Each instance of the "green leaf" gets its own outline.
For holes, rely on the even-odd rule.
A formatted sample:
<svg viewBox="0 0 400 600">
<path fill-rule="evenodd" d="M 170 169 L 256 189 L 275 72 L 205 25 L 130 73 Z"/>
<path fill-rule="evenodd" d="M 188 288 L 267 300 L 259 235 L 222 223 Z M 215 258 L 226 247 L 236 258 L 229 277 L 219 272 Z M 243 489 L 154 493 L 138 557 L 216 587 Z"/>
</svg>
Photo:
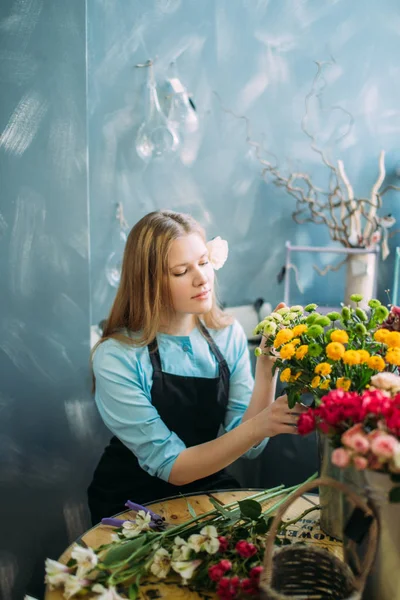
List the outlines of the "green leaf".
<svg viewBox="0 0 400 600">
<path fill-rule="evenodd" d="M 211 497 L 208 498 L 208 499 L 217 511 L 226 519 L 232 520 L 232 515 L 231 511 L 228 510 L 223 507 L 218 501 Z M 235 521 L 237 520 L 235 517 Z"/>
<path fill-rule="evenodd" d="M 242 518 L 248 518 L 254 521 L 258 520 L 259 516 L 261 515 L 262 509 L 261 505 L 257 501 L 249 499 L 243 500 L 238 502 Z"/>
<path fill-rule="evenodd" d="M 129 588 L 128 593 L 129 600 L 137 600 L 139 591 L 139 589 L 136 583 L 132 583 Z"/>
<path fill-rule="evenodd" d="M 189 512 L 192 517 L 197 517 L 197 515 L 194 509 L 191 504 L 190 504 L 188 500 L 186 500 Z"/>
<path fill-rule="evenodd" d="M 300 394 L 296 389 L 292 388 L 288 388 L 287 392 L 288 400 L 288 406 L 290 409 L 294 408 L 295 404 L 300 401 Z"/>
<path fill-rule="evenodd" d="M 265 534 L 269 530 L 271 522 L 271 518 L 262 518 L 257 521 L 257 523 L 255 527 L 255 532 L 258 534 Z"/>
<path fill-rule="evenodd" d="M 400 501 L 400 486 L 396 486 L 398 487 L 394 487 L 390 490 L 389 497 L 389 501 L 393 503 L 399 503 Z"/>
<path fill-rule="evenodd" d="M 102 561 L 105 566 L 109 566 L 113 564 L 113 563 L 117 563 L 126 559 L 132 554 L 144 545 L 147 540 L 147 535 L 145 534 L 133 539 L 126 542 L 123 542 L 110 549 Z"/>
<path fill-rule="evenodd" d="M 235 537 L 235 539 L 247 539 L 249 532 L 247 528 L 242 526 L 241 527 L 237 527 L 234 531 Z"/>
<path fill-rule="evenodd" d="M 391 473 L 390 476 L 391 481 L 395 482 L 396 483 L 400 483 L 400 473 Z"/>
</svg>

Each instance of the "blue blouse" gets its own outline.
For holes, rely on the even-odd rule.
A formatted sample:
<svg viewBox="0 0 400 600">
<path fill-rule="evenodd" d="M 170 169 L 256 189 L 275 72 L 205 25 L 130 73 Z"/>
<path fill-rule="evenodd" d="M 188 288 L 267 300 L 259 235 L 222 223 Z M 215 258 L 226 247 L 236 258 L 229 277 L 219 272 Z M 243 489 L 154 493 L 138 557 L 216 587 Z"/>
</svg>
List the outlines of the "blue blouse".
<svg viewBox="0 0 400 600">
<path fill-rule="evenodd" d="M 147 347 L 134 347 L 110 338 L 98 346 L 94 355 L 93 366 L 96 382 L 95 401 L 101 416 L 108 429 L 124 443 L 137 457 L 140 465 L 146 472 L 168 481 L 172 467 L 178 456 L 186 447 L 183 441 L 165 425 L 151 400 L 151 390 L 153 378 L 153 371 Z M 254 385 L 247 342 L 244 331 L 236 320 L 232 325 L 220 330 L 209 330 L 227 363 L 231 373 L 229 398 L 224 425 L 225 433 L 240 425 L 244 413 L 248 407 Z M 218 363 L 207 342 L 196 327 L 188 336 L 157 335 L 162 370 L 167 373 L 183 376 L 213 378 L 218 375 Z M 243 455 L 248 458 L 254 458 L 260 454 L 267 442 L 267 438 Z"/>
</svg>

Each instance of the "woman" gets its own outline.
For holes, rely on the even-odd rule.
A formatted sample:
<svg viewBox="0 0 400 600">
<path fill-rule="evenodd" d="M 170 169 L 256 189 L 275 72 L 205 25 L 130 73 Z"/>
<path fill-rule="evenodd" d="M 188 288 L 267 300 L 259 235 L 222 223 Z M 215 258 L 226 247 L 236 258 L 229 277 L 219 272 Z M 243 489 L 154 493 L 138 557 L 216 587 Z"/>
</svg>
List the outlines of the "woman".
<svg viewBox="0 0 400 600">
<path fill-rule="evenodd" d="M 203 230 L 191 216 L 169 211 L 160 211 L 147 214 L 132 228 L 126 244 L 119 288 L 101 339 L 94 353 L 95 400 L 102 419 L 114 435 L 95 471 L 88 495 L 93 523 L 122 511 L 127 500 L 142 503 L 182 493 L 240 487 L 237 481 L 225 472 L 226 467 L 243 455 L 252 458 L 260 453 L 270 437 L 282 433 L 294 433 L 298 415 L 289 411 L 285 395 L 274 402 L 275 384 L 270 357 L 262 356 L 257 361 L 255 383 L 252 378 L 246 337 L 241 327 L 217 307 L 214 290 L 214 271 L 209 259 Z M 225 433 L 217 437 L 221 425 Z"/>
</svg>

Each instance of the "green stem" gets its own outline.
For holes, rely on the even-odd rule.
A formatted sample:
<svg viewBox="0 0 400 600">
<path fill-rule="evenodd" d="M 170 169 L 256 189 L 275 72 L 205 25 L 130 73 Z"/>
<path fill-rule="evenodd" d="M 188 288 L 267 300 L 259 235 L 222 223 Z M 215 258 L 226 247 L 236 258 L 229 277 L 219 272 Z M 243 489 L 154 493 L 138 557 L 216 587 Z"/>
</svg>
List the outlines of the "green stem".
<svg viewBox="0 0 400 600">
<path fill-rule="evenodd" d="M 300 515 L 293 519 L 288 521 L 285 521 L 280 528 L 280 533 L 284 533 L 287 528 L 288 527 L 296 523 L 303 518 L 308 514 L 316 510 L 320 510 L 321 509 L 321 505 L 317 505 L 306 509 Z"/>
<path fill-rule="evenodd" d="M 293 486 L 293 491 L 287 495 L 287 496 L 267 509 L 267 510 L 262 513 L 264 515 L 268 515 L 275 511 L 278 508 L 288 499 L 304 484 L 312 481 L 318 477 L 318 473 L 315 473 L 310 477 L 303 483 L 297 486 Z"/>
</svg>

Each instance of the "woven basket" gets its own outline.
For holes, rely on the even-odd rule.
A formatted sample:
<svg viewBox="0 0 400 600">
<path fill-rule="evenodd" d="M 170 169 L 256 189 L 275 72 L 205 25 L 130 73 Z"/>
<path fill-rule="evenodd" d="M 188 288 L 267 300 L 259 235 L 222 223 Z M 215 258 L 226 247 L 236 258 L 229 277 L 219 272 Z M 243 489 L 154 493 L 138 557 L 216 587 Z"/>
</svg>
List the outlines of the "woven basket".
<svg viewBox="0 0 400 600">
<path fill-rule="evenodd" d="M 369 506 L 356 494 L 344 484 L 327 477 L 317 479 L 302 486 L 281 506 L 273 520 L 266 542 L 264 561 L 264 568 L 260 581 L 260 599 L 265 600 L 284 600 L 288 599 L 305 600 L 360 600 L 367 576 L 373 564 L 377 547 L 378 533 L 378 521 L 374 508 Z M 355 506 L 363 510 L 366 515 L 374 517 L 368 534 L 369 538 L 368 548 L 360 574 L 357 578 L 346 564 L 327 550 L 304 543 L 298 543 L 274 549 L 274 543 L 283 515 L 291 504 L 297 499 L 318 486 L 326 486 L 335 488 L 343 492 Z"/>
</svg>

